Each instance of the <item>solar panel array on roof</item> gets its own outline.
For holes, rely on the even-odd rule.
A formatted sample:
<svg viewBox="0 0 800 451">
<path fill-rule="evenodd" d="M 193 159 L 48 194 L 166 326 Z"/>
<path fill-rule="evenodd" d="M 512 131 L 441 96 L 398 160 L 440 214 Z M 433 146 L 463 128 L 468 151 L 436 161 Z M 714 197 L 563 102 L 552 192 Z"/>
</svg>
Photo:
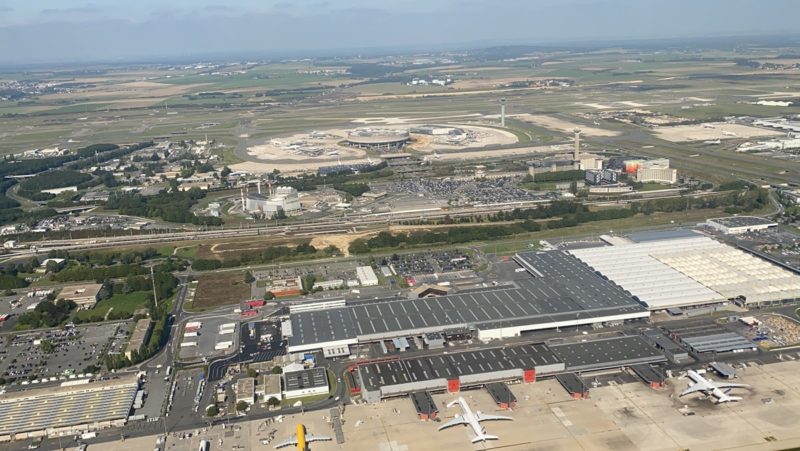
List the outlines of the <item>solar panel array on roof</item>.
<svg viewBox="0 0 800 451">
<path fill-rule="evenodd" d="M 67 387 L 51 387 L 21 392 L 10 393 L 0 397 L 0 434 L 22 433 L 43 430 L 49 428 L 63 427 L 100 422 L 126 419 L 131 408 L 138 389 L 138 382 L 129 378 L 124 380 L 114 380 Z"/>
<path fill-rule="evenodd" d="M 611 338 L 581 342 L 550 345 L 551 350 L 564 362 L 568 371 L 579 371 L 596 370 L 645 363 L 653 363 L 666 361 L 666 357 L 653 346 L 639 336 L 624 336 Z"/>
<path fill-rule="evenodd" d="M 487 330 L 516 326 L 534 326 L 563 321 L 595 319 L 600 323 L 604 318 L 622 315 L 647 316 L 646 310 L 623 290 L 594 273 L 587 265 L 561 251 L 520 253 L 515 258 L 537 277 L 517 281 L 517 286 L 428 298 L 352 305 L 328 310 L 291 314 L 293 334 L 289 341 L 289 347 L 308 347 L 320 343 L 342 340 L 368 341 L 438 331 L 447 328 L 472 328 Z"/>
<path fill-rule="evenodd" d="M 325 368 L 319 367 L 293 372 L 287 372 L 284 376 L 284 380 L 286 385 L 285 390 L 289 391 L 301 389 L 306 389 L 320 387 L 325 387 L 328 385 L 327 372 Z"/>
</svg>

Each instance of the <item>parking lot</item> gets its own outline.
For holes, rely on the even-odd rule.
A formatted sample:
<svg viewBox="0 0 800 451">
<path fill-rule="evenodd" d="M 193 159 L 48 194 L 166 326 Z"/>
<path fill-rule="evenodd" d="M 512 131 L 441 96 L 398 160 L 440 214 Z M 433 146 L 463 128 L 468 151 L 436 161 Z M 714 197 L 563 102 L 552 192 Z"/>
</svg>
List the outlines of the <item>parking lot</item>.
<svg viewBox="0 0 800 451">
<path fill-rule="evenodd" d="M 185 325 L 181 330 L 180 360 L 195 360 L 204 357 L 209 358 L 221 356 L 232 352 L 236 349 L 237 343 L 237 332 L 239 325 L 239 321 L 230 317 L 212 317 L 201 319 L 202 327 L 196 332 L 196 336 L 183 336 L 187 331 Z M 236 324 L 232 332 L 228 333 L 222 334 L 220 330 L 220 326 L 233 323 Z M 218 345 L 224 342 L 233 342 L 228 348 L 222 349 L 216 349 Z M 195 346 L 186 346 L 185 343 L 195 343 Z"/>
<path fill-rule="evenodd" d="M 473 269 L 473 259 L 469 253 L 457 251 L 447 251 L 404 254 L 395 254 L 377 259 L 378 264 L 382 267 L 386 266 L 390 268 L 394 274 L 404 277 L 419 275 L 428 275 L 469 270 Z"/>
<path fill-rule="evenodd" d="M 23 385 L 40 378 L 47 378 L 67 377 L 71 374 L 83 373 L 89 365 L 102 366 L 102 359 L 106 346 L 110 341 L 120 344 L 126 341 L 128 321 L 91 326 L 69 327 L 63 330 L 51 330 L 40 332 L 18 334 L 0 350 L 0 376 L 7 381 L 16 381 Z"/>
<path fill-rule="evenodd" d="M 248 361 L 259 362 L 271 360 L 275 357 L 286 353 L 285 344 L 282 340 L 281 334 L 280 323 L 275 321 L 258 321 L 244 324 L 241 330 L 241 347 L 242 361 Z"/>
<path fill-rule="evenodd" d="M 516 185 L 522 179 L 518 177 L 501 177 L 490 179 L 455 179 L 451 178 L 439 179 L 431 179 L 427 178 L 403 180 L 389 185 L 387 192 L 396 193 L 407 193 L 430 199 L 449 200 L 454 206 L 539 200 L 544 198 L 540 193 L 536 193 L 520 188 Z"/>
</svg>

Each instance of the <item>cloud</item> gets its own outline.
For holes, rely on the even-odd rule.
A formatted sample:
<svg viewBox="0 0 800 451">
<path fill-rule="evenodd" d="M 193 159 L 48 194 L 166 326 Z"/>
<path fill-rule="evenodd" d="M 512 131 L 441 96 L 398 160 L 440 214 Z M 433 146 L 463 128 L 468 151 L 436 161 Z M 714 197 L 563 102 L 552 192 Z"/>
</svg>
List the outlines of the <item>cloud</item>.
<svg viewBox="0 0 800 451">
<path fill-rule="evenodd" d="M 215 4 L 211 4 L 213 5 L 208 5 L 203 8 L 205 12 L 216 13 L 228 13 L 237 12 L 241 10 L 225 5 Z"/>
<path fill-rule="evenodd" d="M 81 7 L 63 8 L 54 8 L 42 9 L 40 12 L 41 15 L 49 16 L 62 15 L 91 15 L 98 14 L 103 12 L 103 10 L 92 4 L 87 4 Z"/>
</svg>

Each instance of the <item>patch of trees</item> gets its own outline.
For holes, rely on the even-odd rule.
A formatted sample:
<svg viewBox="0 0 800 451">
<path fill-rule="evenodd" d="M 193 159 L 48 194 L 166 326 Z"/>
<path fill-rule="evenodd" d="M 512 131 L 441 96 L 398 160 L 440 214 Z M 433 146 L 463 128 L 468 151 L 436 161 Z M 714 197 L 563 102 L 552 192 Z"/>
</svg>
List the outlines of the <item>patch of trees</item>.
<svg viewBox="0 0 800 451">
<path fill-rule="evenodd" d="M 16 326 L 21 329 L 28 328 L 56 327 L 67 320 L 71 312 L 76 308 L 76 304 L 71 301 L 62 300 L 55 302 L 48 300 L 40 302 L 33 311 L 22 314 L 19 318 Z"/>
<path fill-rule="evenodd" d="M 363 183 L 346 183 L 344 184 L 337 184 L 333 185 L 333 188 L 339 191 L 342 191 L 354 197 L 358 197 L 371 190 L 368 185 Z"/>
<path fill-rule="evenodd" d="M 158 218 L 168 222 L 185 223 L 192 223 L 198 225 L 221 225 L 221 218 L 195 216 L 190 210 L 206 194 L 201 190 L 194 188 L 187 191 L 180 191 L 173 189 L 169 191 L 164 190 L 153 196 L 143 196 L 137 193 L 123 193 L 111 192 L 106 208 L 118 210 L 120 214 Z"/>
<path fill-rule="evenodd" d="M 0 289 L 5 290 L 23 288 L 28 286 L 28 282 L 20 278 L 13 274 L 3 273 L 5 274 L 0 274 Z"/>
<path fill-rule="evenodd" d="M 58 188 L 72 186 L 79 186 L 92 180 L 92 176 L 88 174 L 67 170 L 57 170 L 40 174 L 25 180 L 20 183 L 20 192 L 37 192 L 46 189 Z"/>
<path fill-rule="evenodd" d="M 81 281 L 88 280 L 101 281 L 108 279 L 122 278 L 131 275 L 149 274 L 149 269 L 137 264 L 124 264 L 109 266 L 94 267 L 89 265 L 78 264 L 69 266 L 52 276 L 53 280 L 58 282 Z"/>
<path fill-rule="evenodd" d="M 311 256 L 320 257 L 329 257 L 339 253 L 338 249 L 334 246 L 330 246 L 324 249 L 319 250 L 307 243 L 303 243 L 295 247 L 281 246 L 268 247 L 258 253 L 250 253 L 242 254 L 239 259 L 225 260 L 224 261 L 213 259 L 196 259 L 192 264 L 192 269 L 200 271 L 213 270 L 223 268 L 240 266 L 244 264 L 264 264 L 296 258 L 300 258 L 305 259 Z"/>
<path fill-rule="evenodd" d="M 295 177 L 290 177 L 278 176 L 277 181 L 279 184 L 293 187 L 299 191 L 310 191 L 314 190 L 320 185 L 343 185 L 349 183 L 368 180 L 373 180 L 391 176 L 393 173 L 387 166 L 385 162 L 363 169 L 357 174 L 353 171 L 349 169 L 345 169 L 340 173 L 328 175 L 311 175 Z"/>
</svg>

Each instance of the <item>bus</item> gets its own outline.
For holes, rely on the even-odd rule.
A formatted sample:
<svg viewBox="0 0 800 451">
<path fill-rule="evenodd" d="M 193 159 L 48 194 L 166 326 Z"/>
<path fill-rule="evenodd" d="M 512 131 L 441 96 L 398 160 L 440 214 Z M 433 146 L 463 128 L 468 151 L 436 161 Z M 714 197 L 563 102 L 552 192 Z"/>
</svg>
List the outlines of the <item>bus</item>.
<svg viewBox="0 0 800 451">
<path fill-rule="evenodd" d="M 172 366 L 168 366 L 166 370 L 166 375 L 167 377 L 171 376 L 173 368 Z"/>
</svg>

